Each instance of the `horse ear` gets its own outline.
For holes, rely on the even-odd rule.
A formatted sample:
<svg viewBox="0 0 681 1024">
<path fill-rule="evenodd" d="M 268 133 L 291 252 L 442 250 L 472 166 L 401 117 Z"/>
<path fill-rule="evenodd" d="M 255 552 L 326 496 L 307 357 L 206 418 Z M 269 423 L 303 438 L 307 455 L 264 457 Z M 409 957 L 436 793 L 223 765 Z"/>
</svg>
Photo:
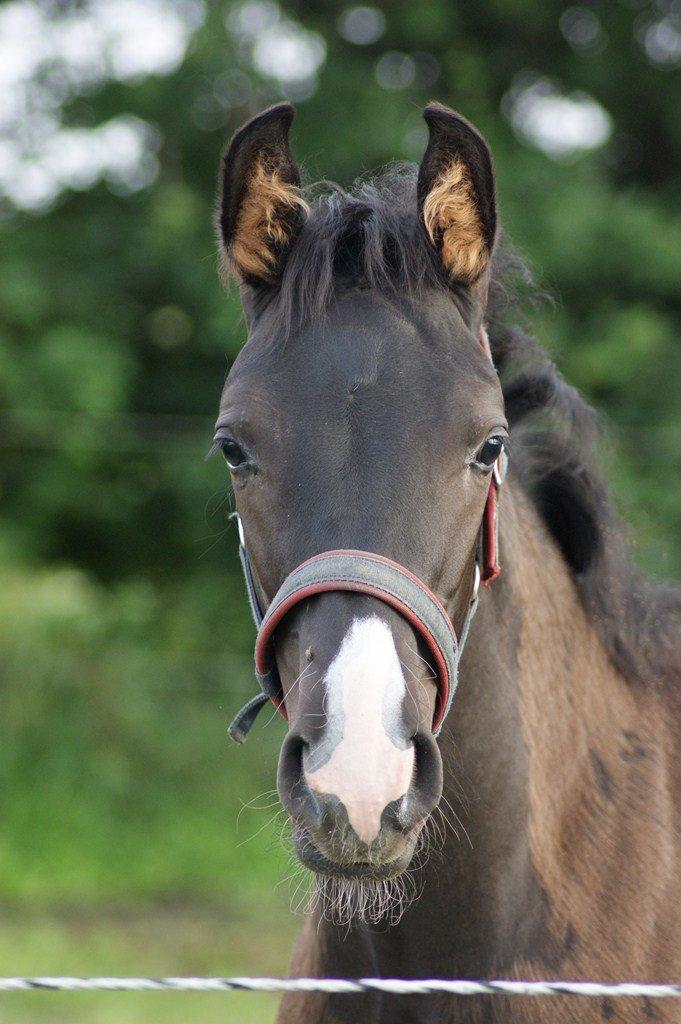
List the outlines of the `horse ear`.
<svg viewBox="0 0 681 1024">
<path fill-rule="evenodd" d="M 300 172 L 289 145 L 288 135 L 294 114 L 292 104 L 284 102 L 271 107 L 250 120 L 235 133 L 224 155 L 221 172 L 221 188 L 218 228 L 224 264 L 227 270 L 249 285 L 272 283 L 280 275 L 287 251 L 306 217 L 308 208 L 300 192 Z"/>
<path fill-rule="evenodd" d="M 491 157 L 486 142 L 473 126 L 452 110 L 440 104 L 432 103 L 425 108 L 424 115 L 429 131 L 429 142 L 419 169 L 417 191 L 418 202 L 423 224 L 429 238 L 438 251 L 441 261 L 450 278 L 470 286 L 477 282 L 488 268 L 496 234 L 496 209 L 495 186 Z"/>
</svg>

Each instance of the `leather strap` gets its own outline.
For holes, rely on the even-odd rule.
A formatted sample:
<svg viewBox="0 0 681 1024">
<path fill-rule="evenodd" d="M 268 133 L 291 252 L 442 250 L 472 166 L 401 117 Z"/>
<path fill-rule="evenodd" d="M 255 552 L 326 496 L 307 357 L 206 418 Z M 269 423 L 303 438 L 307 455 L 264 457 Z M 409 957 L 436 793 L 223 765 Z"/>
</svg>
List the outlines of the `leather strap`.
<svg viewBox="0 0 681 1024">
<path fill-rule="evenodd" d="M 479 538 L 478 558 L 480 566 L 480 581 L 483 586 L 489 587 L 500 574 L 501 570 L 498 560 L 498 490 L 506 474 L 507 462 L 507 453 L 502 452 L 492 474 L 488 496 L 484 511 Z M 478 341 L 493 367 L 494 363 L 488 335 L 486 329 L 482 325 L 478 337 Z"/>
</svg>

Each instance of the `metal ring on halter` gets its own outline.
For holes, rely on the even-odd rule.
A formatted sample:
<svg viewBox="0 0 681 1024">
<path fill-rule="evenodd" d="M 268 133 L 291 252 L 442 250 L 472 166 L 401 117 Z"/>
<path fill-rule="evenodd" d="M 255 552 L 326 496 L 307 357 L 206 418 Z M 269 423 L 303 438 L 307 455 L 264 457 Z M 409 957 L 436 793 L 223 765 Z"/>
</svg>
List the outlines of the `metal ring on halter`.
<svg viewBox="0 0 681 1024">
<path fill-rule="evenodd" d="M 481 579 L 481 575 L 479 563 L 476 558 L 474 577 L 474 582 L 470 602 L 471 605 L 477 602 Z"/>
<path fill-rule="evenodd" d="M 235 520 L 237 527 L 239 543 L 241 546 L 245 548 L 245 538 L 242 521 L 237 511 L 233 511 L 235 512 L 230 513 L 228 517 L 231 520 Z"/>
<path fill-rule="evenodd" d="M 503 447 L 494 465 L 493 472 L 493 478 L 498 487 L 501 486 L 505 479 L 507 474 L 509 461 L 507 453 Z"/>
</svg>

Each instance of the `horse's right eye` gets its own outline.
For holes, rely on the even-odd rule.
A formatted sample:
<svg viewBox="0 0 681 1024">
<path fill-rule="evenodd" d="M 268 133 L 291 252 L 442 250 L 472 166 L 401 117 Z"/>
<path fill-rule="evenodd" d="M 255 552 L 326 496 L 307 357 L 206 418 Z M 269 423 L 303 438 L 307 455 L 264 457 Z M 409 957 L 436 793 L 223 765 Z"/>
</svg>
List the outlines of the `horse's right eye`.
<svg viewBox="0 0 681 1024">
<path fill-rule="evenodd" d="M 235 471 L 247 465 L 249 461 L 248 457 L 239 444 L 230 439 L 224 439 L 218 441 L 219 446 L 230 470 Z"/>
</svg>

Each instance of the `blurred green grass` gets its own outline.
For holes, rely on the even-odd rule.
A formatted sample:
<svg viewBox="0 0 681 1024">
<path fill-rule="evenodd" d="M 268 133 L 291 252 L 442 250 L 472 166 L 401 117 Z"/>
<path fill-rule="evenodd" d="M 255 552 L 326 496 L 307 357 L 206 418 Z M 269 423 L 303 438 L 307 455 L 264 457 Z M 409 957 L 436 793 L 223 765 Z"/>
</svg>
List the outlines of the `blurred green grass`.
<svg viewBox="0 0 681 1024">
<path fill-rule="evenodd" d="M 276 878 L 276 856 L 254 856 L 251 846 L 240 842 L 255 816 L 265 817 L 259 843 L 276 846 L 276 824 L 267 823 L 273 811 L 245 810 L 237 823 L 239 807 L 274 786 L 280 727 L 271 714 L 262 720 L 271 724 L 240 749 L 226 735 L 230 716 L 255 686 L 249 654 L 231 643 L 224 621 L 230 614 L 215 597 L 213 616 L 206 611 L 220 581 L 206 579 L 155 591 L 141 581 L 105 588 L 77 569 L 56 567 L 32 573 L 6 573 L 0 599 L 0 670 L 6 683 L 0 691 L 0 712 L 4 736 L 0 752 L 0 772 L 4 784 L 3 827 L 0 837 L 0 899 L 81 902 L 93 899 L 202 897 L 214 894 L 216 878 L 238 879 L 239 897 L 248 902 Z M 230 619 L 237 620 L 248 610 L 239 608 Z"/>
<path fill-rule="evenodd" d="M 285 842 L 285 821 L 272 794 L 281 724 L 265 715 L 250 743 L 239 749 L 226 736 L 229 717 L 254 687 L 250 653 L 231 641 L 216 592 L 223 582 L 209 577 L 169 588 L 152 588 L 142 580 L 106 587 L 74 568 L 54 566 L 46 570 L 6 572 L 0 594 L 0 687 L 2 818 L 0 837 L 0 974 L 285 974 L 296 920 L 290 913 L 290 894 L 300 880 L 300 868 L 291 884 L 278 884 L 293 872 Z M 276 1004 L 274 998 L 241 995 L 57 994 L 0 995 L 0 1021 L 124 1023 L 149 1020 L 270 1021 Z M 248 610 L 234 609 L 235 622 Z"/>
<path fill-rule="evenodd" d="M 183 974 L 224 976 L 245 973 L 245 959 L 249 959 L 251 972 L 272 975 L 285 974 L 292 933 L 292 918 L 275 906 L 261 916 L 230 917 L 224 908 L 179 905 L 145 912 L 106 909 L 49 916 L 3 911 L 0 933 L 0 966 L 3 974 L 117 975 L 121 976 Z M 0 993 L 0 1024 L 147 1024 L 151 1021 L 182 1024 L 267 1024 L 274 1019 L 278 997 L 243 993 L 32 993 Z"/>
</svg>

